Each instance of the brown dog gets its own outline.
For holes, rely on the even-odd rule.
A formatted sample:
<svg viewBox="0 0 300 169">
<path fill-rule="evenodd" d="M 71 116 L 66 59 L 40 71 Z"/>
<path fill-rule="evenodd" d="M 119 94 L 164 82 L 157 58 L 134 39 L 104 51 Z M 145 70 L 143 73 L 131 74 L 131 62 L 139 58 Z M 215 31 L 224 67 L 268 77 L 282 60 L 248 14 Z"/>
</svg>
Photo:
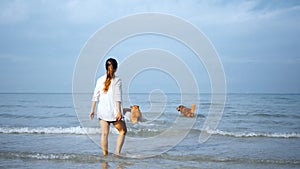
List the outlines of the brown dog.
<svg viewBox="0 0 300 169">
<path fill-rule="evenodd" d="M 195 104 L 192 104 L 192 105 L 191 109 L 186 107 L 182 105 L 179 106 L 175 109 L 178 111 L 180 111 L 181 115 L 181 116 L 190 117 L 194 117 L 195 108 Z"/>
<path fill-rule="evenodd" d="M 134 106 L 130 106 L 130 108 L 123 108 L 123 113 L 125 116 L 125 113 L 130 111 L 131 112 L 130 116 L 130 120 L 132 123 L 136 123 L 142 121 L 142 114 L 140 110 L 138 105 L 132 105 Z"/>
<path fill-rule="evenodd" d="M 134 105 L 129 108 L 131 108 L 131 112 L 130 119 L 132 123 L 136 123 L 141 121 L 142 119 L 142 114 L 140 110 L 138 105 Z"/>
</svg>

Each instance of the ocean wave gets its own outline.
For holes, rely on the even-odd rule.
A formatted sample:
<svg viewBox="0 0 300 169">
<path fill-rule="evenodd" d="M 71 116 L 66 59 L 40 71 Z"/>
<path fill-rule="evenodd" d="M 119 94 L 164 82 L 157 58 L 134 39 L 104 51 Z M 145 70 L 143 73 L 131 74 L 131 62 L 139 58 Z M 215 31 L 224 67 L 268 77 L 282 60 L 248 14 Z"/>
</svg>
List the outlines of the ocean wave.
<svg viewBox="0 0 300 169">
<path fill-rule="evenodd" d="M 9 158 L 31 159 L 36 160 L 67 160 L 80 162 L 81 161 L 95 162 L 99 162 L 99 155 L 97 154 L 98 155 L 88 154 L 90 155 L 84 154 L 80 154 L 62 153 L 47 153 L 29 152 L 0 152 L 0 157 Z"/>
<path fill-rule="evenodd" d="M 300 117 L 299 115 L 293 114 L 286 114 L 270 113 L 256 113 L 252 115 L 258 117 L 272 118 L 270 117 L 281 118 L 294 118 L 296 119 Z"/>
<path fill-rule="evenodd" d="M 24 105 L 0 105 L 0 108 L 28 108 Z"/>
<path fill-rule="evenodd" d="M 34 119 L 45 119 L 62 118 L 71 118 L 75 117 L 75 115 L 69 114 L 59 114 L 55 115 L 55 114 L 48 115 L 44 114 L 32 115 L 28 114 L 30 115 L 23 113 L 25 114 L 22 114 L 18 113 L 20 114 L 6 113 L 2 113 L 1 112 L 0 117 L 5 118 L 17 118 Z"/>
<path fill-rule="evenodd" d="M 300 133 L 294 132 L 281 133 L 271 132 L 233 132 L 229 131 L 215 130 L 211 130 L 207 129 L 209 130 L 202 130 L 202 132 L 206 132 L 213 135 L 217 135 L 233 137 L 241 138 L 244 137 L 260 137 L 277 138 L 300 138 Z"/>
<path fill-rule="evenodd" d="M 5 158 L 13 158 L 13 159 L 17 158 L 21 159 L 38 160 L 69 161 L 82 162 L 86 162 L 97 163 L 103 161 L 109 162 L 114 161 L 116 156 L 110 155 L 104 158 L 101 158 L 100 154 L 96 154 L 84 153 L 81 154 L 77 153 L 51 153 L 29 152 L 0 152 L 0 157 Z M 261 164 L 259 163 L 266 164 L 272 164 L 287 165 L 285 164 L 299 165 L 300 161 L 298 160 L 271 159 L 251 159 L 247 158 L 225 157 L 221 157 L 202 155 L 170 155 L 165 153 L 153 158 L 156 158 L 177 161 L 191 161 L 200 162 L 198 161 L 205 162 L 223 162 L 221 163 L 228 162 L 248 163 Z M 127 158 L 119 158 L 118 161 L 129 162 L 131 160 Z M 130 159 L 133 160 L 135 159 Z"/>
<path fill-rule="evenodd" d="M 69 127 L 65 128 L 61 127 L 39 127 L 35 128 L 27 127 L 0 127 L 0 133 L 5 134 L 73 134 L 77 135 L 90 134 L 98 134 L 100 133 L 100 129 L 98 128 L 84 128 L 79 126 L 77 127 Z"/>
<path fill-rule="evenodd" d="M 61 106 L 47 105 L 44 105 L 40 106 L 35 106 L 39 108 L 52 109 L 69 109 L 74 107 L 70 106 Z"/>
<path fill-rule="evenodd" d="M 293 160 L 275 159 L 256 159 L 246 158 L 228 157 L 220 157 L 204 155 L 183 155 L 177 156 L 179 155 L 174 155 L 162 154 L 160 157 L 164 159 L 174 160 L 179 161 L 198 161 L 217 162 L 222 162 L 222 163 L 226 162 L 230 162 L 230 163 L 234 162 L 241 163 L 246 164 L 244 163 L 265 164 L 278 164 L 283 165 L 287 164 L 298 165 L 300 164 L 300 161 L 298 160 Z"/>
<path fill-rule="evenodd" d="M 76 127 L 65 127 L 67 128 L 59 127 L 35 127 L 37 128 L 29 127 L 0 127 L 0 133 L 5 134 L 71 134 L 75 135 L 94 134 L 100 134 L 102 129 L 98 128 L 91 128 L 93 127 L 87 128 L 78 126 Z M 156 129 L 142 128 L 128 128 L 128 135 L 131 136 L 145 136 L 150 137 L 148 136 L 153 136 L 160 133 L 160 130 Z M 112 127 L 111 126 L 110 133 L 115 134 L 119 134 L 118 130 L 116 128 Z"/>
<path fill-rule="evenodd" d="M 0 134 L 68 134 L 79 135 L 92 134 L 90 135 L 97 134 L 101 134 L 101 129 L 97 127 L 82 127 L 78 126 L 76 127 L 0 127 Z M 204 130 L 192 129 L 192 131 L 197 133 L 201 132 L 205 132 L 214 135 L 241 138 L 263 137 L 274 138 L 300 138 L 300 133 L 294 132 L 279 133 L 275 132 L 237 132 L 218 130 L 214 130 L 208 129 Z M 161 129 L 155 128 L 127 128 L 128 132 L 128 136 L 148 137 L 158 135 L 166 129 L 160 128 Z M 119 134 L 117 130 L 112 126 L 109 133 L 115 134 Z"/>
</svg>

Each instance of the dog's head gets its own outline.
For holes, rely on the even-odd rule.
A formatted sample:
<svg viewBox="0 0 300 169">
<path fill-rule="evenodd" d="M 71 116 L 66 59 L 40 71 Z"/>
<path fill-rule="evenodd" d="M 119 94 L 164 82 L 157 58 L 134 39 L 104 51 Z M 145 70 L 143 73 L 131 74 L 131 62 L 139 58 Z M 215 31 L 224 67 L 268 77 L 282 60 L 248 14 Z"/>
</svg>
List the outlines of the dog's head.
<svg viewBox="0 0 300 169">
<path fill-rule="evenodd" d="M 177 111 L 181 111 L 182 107 L 183 108 L 185 107 L 182 105 L 178 106 L 176 109 Z"/>
<path fill-rule="evenodd" d="M 139 110 L 139 106 L 138 105 L 134 105 L 129 107 L 133 110 Z"/>
</svg>

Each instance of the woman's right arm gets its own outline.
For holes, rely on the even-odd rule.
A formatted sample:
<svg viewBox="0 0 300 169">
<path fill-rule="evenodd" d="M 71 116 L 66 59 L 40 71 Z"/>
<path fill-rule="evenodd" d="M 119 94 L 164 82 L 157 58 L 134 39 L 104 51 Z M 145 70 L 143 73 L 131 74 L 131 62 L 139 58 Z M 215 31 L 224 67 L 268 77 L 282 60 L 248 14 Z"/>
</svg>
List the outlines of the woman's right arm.
<svg viewBox="0 0 300 169">
<path fill-rule="evenodd" d="M 92 101 L 91 111 L 90 112 L 90 116 L 89 114 L 91 121 L 94 117 L 94 112 L 96 105 L 97 102 L 96 101 Z"/>
<path fill-rule="evenodd" d="M 99 84 L 99 80 L 98 78 L 96 85 L 93 95 L 92 100 L 92 104 L 91 108 L 90 115 L 89 114 L 91 121 L 94 117 L 94 114 L 96 113 L 94 113 L 96 105 L 99 99 L 100 94 L 99 87 L 100 89 Z"/>
</svg>

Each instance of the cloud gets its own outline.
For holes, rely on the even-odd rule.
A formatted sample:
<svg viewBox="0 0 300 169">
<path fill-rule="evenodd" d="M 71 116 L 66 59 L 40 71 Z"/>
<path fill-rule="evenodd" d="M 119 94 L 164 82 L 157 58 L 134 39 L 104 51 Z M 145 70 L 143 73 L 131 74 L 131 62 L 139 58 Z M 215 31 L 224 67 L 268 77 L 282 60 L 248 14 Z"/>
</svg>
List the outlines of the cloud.
<svg viewBox="0 0 300 169">
<path fill-rule="evenodd" d="M 163 0 L 159 1 L 147 0 L 130 0 L 126 1 L 120 0 L 107 1 L 89 0 L 82 1 L 78 0 L 42 0 L 38 1 L 32 0 L 1 0 L 0 5 L 0 24 L 1 28 L 0 53 L 0 58 L 3 71 L 0 77 L 12 69 L 17 70 L 8 75 L 13 79 L 21 78 L 24 69 L 29 65 L 47 64 L 48 70 L 39 67 L 27 73 L 33 73 L 41 79 L 31 79 L 32 83 L 45 80 L 40 72 L 51 76 L 52 71 L 59 61 L 63 65 L 56 71 L 61 72 L 71 71 L 67 73 L 56 73 L 52 76 L 56 79 L 67 79 L 71 77 L 75 60 L 81 48 L 89 37 L 100 28 L 112 21 L 128 15 L 144 12 L 160 12 L 177 16 L 186 20 L 204 32 L 216 48 L 227 69 L 235 68 L 226 75 L 234 81 L 243 81 L 249 72 L 244 69 L 246 65 L 250 67 L 255 67 L 269 77 L 264 66 L 273 64 L 274 70 L 278 69 L 283 75 L 292 73 L 288 69 L 291 64 L 294 71 L 299 66 L 300 42 L 299 36 L 300 32 L 300 1 L 284 1 L 280 0 L 266 1 L 261 0 L 247 1 L 212 1 L 192 0 L 188 1 L 182 0 Z M 264 78 L 253 72 L 251 81 L 257 83 Z M 287 79 L 287 84 L 296 81 L 295 78 Z M 141 41 L 142 48 L 148 45 L 145 41 Z M 134 45 L 130 45 L 123 47 L 126 51 Z M 0 88 L 0 91 L 5 91 L 5 88 Z M 126 53 L 118 49 L 121 54 Z M 174 46 L 169 46 L 175 50 Z M 165 46 L 157 46 L 163 48 Z M 239 88 L 243 88 L 242 84 Z M 299 87 L 294 90 L 299 90 Z"/>
<path fill-rule="evenodd" d="M 73 23 L 91 23 L 96 21 L 105 16 L 108 8 L 108 4 L 107 3 L 103 3 L 103 1 L 90 0 L 86 1 L 75 0 L 73 1 L 67 1 L 64 5 L 65 11 L 66 9 L 66 14 L 67 20 Z"/>
<path fill-rule="evenodd" d="M 0 18 L 2 23 L 14 23 L 32 20 L 32 18 L 39 18 L 50 21 L 53 20 L 61 20 L 77 24 L 85 23 L 92 24 L 96 22 L 104 23 L 113 19 L 136 13 L 145 12 L 157 12 L 168 13 L 182 17 L 194 22 L 201 23 L 202 25 L 240 23 L 252 20 L 269 19 L 290 11 L 297 10 L 299 11 L 299 6 L 297 2 L 293 3 L 283 3 L 276 5 L 272 2 L 258 1 L 179 1 L 168 0 L 160 1 L 155 3 L 151 0 L 147 0 L 143 1 L 137 0 L 124 1 L 118 0 L 110 1 L 88 0 L 84 1 L 78 0 L 56 1 L 35 1 L 13 0 L 11 1 L 1 1 L 0 12 Z"/>
<path fill-rule="evenodd" d="M 276 6 L 277 7 L 272 6 L 274 1 L 267 1 L 268 3 L 264 1 L 206 1 L 202 1 L 198 4 L 190 4 L 189 9 L 193 11 L 188 13 L 191 15 L 189 16 L 193 22 L 202 23 L 202 25 L 219 25 L 232 24 L 243 23 L 251 21 L 252 22 L 256 22 L 262 20 L 267 20 L 276 18 L 291 12 L 299 12 L 300 4 L 295 4 Z"/>
<path fill-rule="evenodd" d="M 215 5 L 210 4 L 212 12 L 206 14 L 211 16 L 197 15 L 198 19 L 192 22 L 196 23 L 208 36 L 216 47 L 223 60 L 234 63 L 239 63 L 278 62 L 285 63 L 284 60 L 289 59 L 293 59 L 300 54 L 300 50 L 297 46 L 300 42 L 299 36 L 300 34 L 300 23 L 297 21 L 300 20 L 300 6 L 297 4 L 286 4 L 276 5 L 262 1 L 236 1 L 233 3 L 229 3 L 223 4 L 219 3 L 215 3 Z M 203 18 L 207 20 L 207 22 L 200 19 Z"/>
<path fill-rule="evenodd" d="M 16 1 L 1 1 L 0 10 L 0 23 L 3 24 L 13 24 L 26 21 L 29 18 L 28 14 L 29 8 L 23 1 L 19 1 L 15 0 Z"/>
</svg>

